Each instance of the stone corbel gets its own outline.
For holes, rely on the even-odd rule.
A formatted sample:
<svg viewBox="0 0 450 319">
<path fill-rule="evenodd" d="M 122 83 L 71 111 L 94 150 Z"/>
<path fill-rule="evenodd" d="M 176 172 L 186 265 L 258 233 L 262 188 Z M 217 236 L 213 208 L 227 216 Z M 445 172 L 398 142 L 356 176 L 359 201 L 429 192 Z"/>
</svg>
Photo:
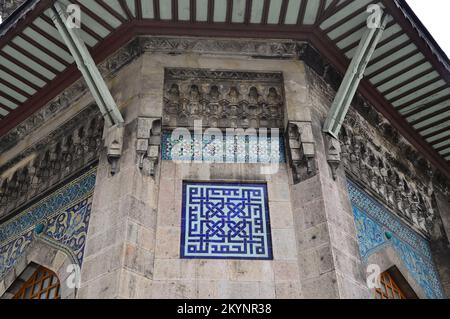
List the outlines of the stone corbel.
<svg viewBox="0 0 450 319">
<path fill-rule="evenodd" d="M 312 177 L 316 174 L 315 155 L 315 144 L 312 132 L 312 127 L 311 122 L 289 122 L 288 127 L 288 143 L 290 155 L 290 160 L 294 175 L 294 182 L 297 183 Z"/>
<path fill-rule="evenodd" d="M 138 157 L 138 165 L 140 170 L 145 174 L 150 176 L 154 176 L 156 171 L 156 167 L 159 161 L 161 138 L 161 118 L 149 118 L 139 117 L 137 125 L 137 143 L 136 150 Z"/>
<path fill-rule="evenodd" d="M 120 124 L 109 127 L 105 132 L 104 141 L 105 139 L 105 145 L 107 149 L 107 159 L 111 166 L 111 174 L 114 175 L 119 171 L 119 160 L 122 154 L 123 145 L 124 129 L 123 124 Z"/>
<path fill-rule="evenodd" d="M 325 135 L 325 141 L 327 160 L 329 165 L 331 169 L 333 179 L 336 180 L 337 176 L 337 170 L 339 167 L 341 160 L 341 146 L 339 140 L 330 135 L 326 134 L 328 135 Z"/>
</svg>

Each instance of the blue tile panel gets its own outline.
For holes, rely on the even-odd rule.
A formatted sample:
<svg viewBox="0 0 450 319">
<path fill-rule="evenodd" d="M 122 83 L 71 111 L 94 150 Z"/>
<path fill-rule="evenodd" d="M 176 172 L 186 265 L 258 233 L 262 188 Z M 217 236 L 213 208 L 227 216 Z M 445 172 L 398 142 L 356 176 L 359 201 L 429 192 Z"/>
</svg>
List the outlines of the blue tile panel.
<svg viewBox="0 0 450 319">
<path fill-rule="evenodd" d="M 0 226 L 0 278 L 2 278 L 11 267 L 13 267 L 33 241 L 35 237 L 34 230 L 37 225 L 42 224 L 47 224 L 42 235 L 72 250 L 81 266 L 91 210 L 92 197 L 95 185 L 96 169 L 93 169 L 86 173 L 46 197 L 15 217 Z"/>
<path fill-rule="evenodd" d="M 183 139 L 183 135 L 178 138 L 172 138 L 172 132 L 164 131 L 162 135 L 162 160 L 195 161 L 225 163 L 285 163 L 286 161 L 284 140 L 282 135 L 275 138 L 258 136 L 241 135 L 229 137 L 225 136 L 216 138 L 215 136 L 197 136 L 192 133 L 190 139 Z"/>
<path fill-rule="evenodd" d="M 427 240 L 417 233 L 395 216 L 379 203 L 355 184 L 349 180 L 347 184 L 354 214 L 360 253 L 363 261 L 367 261 L 369 256 L 389 245 L 393 247 L 409 272 L 417 283 L 421 287 L 428 298 L 444 298 L 444 296 L 437 272 L 434 265 L 431 255 L 431 251 Z M 392 236 L 389 240 L 385 233 L 390 233 Z"/>
<path fill-rule="evenodd" d="M 13 240 L 5 244 L 0 247 L 0 280 L 5 275 L 7 271 L 13 267 L 23 254 L 25 250 L 29 247 L 33 240 L 33 230 L 30 230 Z"/>
<path fill-rule="evenodd" d="M 266 184 L 226 184 L 185 182 L 183 186 L 183 197 L 181 243 L 181 258 L 205 258 L 228 259 L 272 259 L 272 249 Z"/>
<path fill-rule="evenodd" d="M 71 207 L 60 214 L 50 219 L 44 232 L 46 236 L 69 248 L 75 255 L 80 265 L 82 264 L 84 251 L 92 204 L 92 196 Z"/>
</svg>

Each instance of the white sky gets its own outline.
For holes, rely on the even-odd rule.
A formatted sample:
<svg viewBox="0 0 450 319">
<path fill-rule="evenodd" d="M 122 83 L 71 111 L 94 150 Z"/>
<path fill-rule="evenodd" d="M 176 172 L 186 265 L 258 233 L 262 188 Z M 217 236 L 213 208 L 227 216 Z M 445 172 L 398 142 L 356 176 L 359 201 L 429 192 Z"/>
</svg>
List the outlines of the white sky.
<svg viewBox="0 0 450 319">
<path fill-rule="evenodd" d="M 439 45 L 450 58 L 450 55 L 450 1 L 448 0 L 407 0 L 407 2 L 421 21 L 431 34 Z"/>
</svg>

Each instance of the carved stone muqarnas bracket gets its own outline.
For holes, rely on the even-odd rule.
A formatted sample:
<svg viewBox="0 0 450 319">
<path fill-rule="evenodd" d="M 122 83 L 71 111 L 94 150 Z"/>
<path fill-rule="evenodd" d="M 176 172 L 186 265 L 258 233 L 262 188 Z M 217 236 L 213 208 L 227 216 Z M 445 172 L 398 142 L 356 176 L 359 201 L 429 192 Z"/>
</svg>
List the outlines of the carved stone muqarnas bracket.
<svg viewBox="0 0 450 319">
<path fill-rule="evenodd" d="M 161 137 L 161 118 L 155 118 L 139 117 L 137 124 L 137 143 L 136 147 L 138 166 L 142 173 L 149 176 L 155 176 L 156 168 L 159 162 Z"/>
<path fill-rule="evenodd" d="M 290 157 L 290 162 L 294 176 L 294 183 L 298 183 L 315 176 L 317 172 L 315 160 L 316 155 L 315 144 L 313 135 L 311 122 L 289 122 L 287 130 L 288 146 Z"/>
<path fill-rule="evenodd" d="M 327 161 L 330 167 L 332 174 L 333 179 L 336 180 L 337 178 L 337 171 L 340 165 L 341 161 L 341 154 L 340 156 L 341 150 L 340 141 L 332 136 L 330 135 L 325 135 L 325 145 L 326 149 Z"/>
<path fill-rule="evenodd" d="M 119 124 L 105 129 L 104 138 L 107 156 L 108 161 L 111 166 L 110 172 L 112 176 L 119 172 L 119 161 L 122 154 L 123 144 L 124 128 L 123 124 Z"/>
</svg>

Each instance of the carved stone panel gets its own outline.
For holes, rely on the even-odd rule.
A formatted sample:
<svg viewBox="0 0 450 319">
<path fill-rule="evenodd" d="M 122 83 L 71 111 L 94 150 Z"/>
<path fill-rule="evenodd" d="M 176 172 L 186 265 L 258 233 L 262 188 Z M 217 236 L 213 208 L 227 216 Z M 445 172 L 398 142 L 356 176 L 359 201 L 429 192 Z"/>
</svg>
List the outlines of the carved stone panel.
<svg viewBox="0 0 450 319">
<path fill-rule="evenodd" d="M 231 128 L 281 128 L 283 124 L 283 116 L 284 99 L 282 73 L 261 73 L 255 72 L 173 68 L 174 69 L 166 69 L 164 93 L 164 109 L 163 126 L 170 128 L 181 127 L 193 127 L 195 121 L 202 121 L 203 127 Z"/>
</svg>

